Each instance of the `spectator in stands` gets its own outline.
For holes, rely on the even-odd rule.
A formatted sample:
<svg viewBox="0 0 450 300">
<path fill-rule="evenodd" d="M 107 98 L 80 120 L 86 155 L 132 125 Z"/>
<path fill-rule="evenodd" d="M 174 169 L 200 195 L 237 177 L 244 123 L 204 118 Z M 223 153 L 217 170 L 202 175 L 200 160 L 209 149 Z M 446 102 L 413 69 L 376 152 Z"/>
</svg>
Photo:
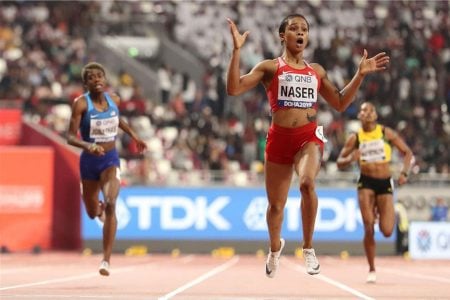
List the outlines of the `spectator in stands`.
<svg viewBox="0 0 450 300">
<path fill-rule="evenodd" d="M 80 159 L 80 169 L 83 199 L 89 217 L 93 219 L 97 217 L 104 222 L 103 233 L 103 259 L 100 265 L 99 271 L 101 275 L 108 276 L 110 259 L 117 226 L 117 220 L 115 211 L 116 201 L 120 187 L 120 168 L 118 152 L 115 147 L 117 133 L 119 127 L 133 138 L 140 152 L 144 151 L 147 147 L 132 129 L 119 115 L 120 98 L 115 94 L 105 92 L 106 86 L 106 78 L 103 66 L 94 62 L 84 66 L 81 73 L 82 79 L 88 92 L 74 99 L 67 138 L 69 144 L 83 149 Z M 104 202 L 99 201 L 100 190 L 103 194 Z M 77 136 L 80 129 L 81 139 Z"/>
<path fill-rule="evenodd" d="M 377 122 L 378 117 L 374 104 L 365 101 L 360 107 L 358 117 L 362 126 L 357 132 L 349 136 L 337 159 L 338 168 L 342 170 L 346 168 L 354 161 L 358 161 L 361 173 L 357 184 L 359 204 L 364 226 L 364 236 L 363 243 L 369 267 L 369 273 L 366 282 L 371 283 L 376 283 L 375 258 L 376 246 L 374 236 L 374 227 L 378 218 L 380 230 L 385 237 L 391 236 L 395 223 L 395 214 L 393 198 L 394 187 L 390 165 L 393 146 L 403 155 L 403 163 L 397 184 L 402 185 L 406 183 L 414 159 L 412 151 L 396 131 Z"/>
<path fill-rule="evenodd" d="M 320 273 L 320 266 L 313 248 L 313 234 L 318 204 L 318 199 L 315 190 L 315 180 L 320 168 L 323 146 L 326 140 L 323 134 L 323 127 L 317 125 L 317 104 L 319 93 L 335 110 L 342 112 L 351 104 L 365 76 L 370 73 L 384 70 L 390 59 L 385 53 L 379 53 L 370 59 L 365 49 L 355 75 L 340 92 L 328 78 L 325 69 L 317 63 L 311 64 L 304 60 L 304 53 L 309 37 L 309 24 L 303 15 L 293 14 L 284 18 L 279 27 L 279 37 L 283 46 L 283 53 L 280 57 L 261 61 L 247 74 L 240 76 L 240 52 L 250 31 L 241 34 L 233 21 L 227 18 L 233 42 L 233 50 L 229 65 L 227 77 L 227 93 L 234 96 L 247 92 L 261 83 L 266 89 L 272 112 L 272 123 L 267 136 L 265 171 L 265 182 L 268 199 L 267 219 L 270 241 L 270 249 L 266 263 L 266 275 L 271 278 L 275 276 L 279 263 L 279 259 L 285 243 L 281 236 L 283 214 L 294 170 L 299 175 L 303 234 L 303 254 L 305 259 L 307 272 L 312 275 Z"/>
<path fill-rule="evenodd" d="M 448 206 L 446 202 L 443 197 L 437 197 L 436 200 L 435 204 L 431 209 L 431 221 L 439 221 L 446 222 L 448 218 Z"/>
</svg>

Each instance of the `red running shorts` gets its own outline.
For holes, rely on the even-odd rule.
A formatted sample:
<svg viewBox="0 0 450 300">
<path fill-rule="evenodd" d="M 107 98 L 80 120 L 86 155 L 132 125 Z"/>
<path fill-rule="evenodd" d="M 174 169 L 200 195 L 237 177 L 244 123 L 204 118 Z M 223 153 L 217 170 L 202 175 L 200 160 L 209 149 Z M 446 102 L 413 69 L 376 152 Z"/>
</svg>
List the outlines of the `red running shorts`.
<svg viewBox="0 0 450 300">
<path fill-rule="evenodd" d="M 315 143 L 320 146 L 320 151 L 323 152 L 324 143 L 327 141 L 323 133 L 323 126 L 318 126 L 314 121 L 303 126 L 295 128 L 285 128 L 272 123 L 271 127 L 269 129 L 266 140 L 266 147 L 265 152 L 266 160 L 274 163 L 285 164 L 293 164 L 295 155 L 309 142 Z"/>
</svg>

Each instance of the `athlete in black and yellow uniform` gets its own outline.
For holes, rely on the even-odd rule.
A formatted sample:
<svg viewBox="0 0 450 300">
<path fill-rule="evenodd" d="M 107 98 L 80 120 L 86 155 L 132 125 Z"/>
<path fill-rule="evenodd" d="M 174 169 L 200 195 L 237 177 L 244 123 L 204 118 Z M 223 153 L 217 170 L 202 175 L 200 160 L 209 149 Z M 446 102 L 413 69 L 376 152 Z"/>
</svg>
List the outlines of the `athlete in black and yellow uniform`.
<svg viewBox="0 0 450 300">
<path fill-rule="evenodd" d="M 365 102 L 361 105 L 358 117 L 362 126 L 357 133 L 349 136 L 339 155 L 337 162 L 338 168 L 342 170 L 346 168 L 354 161 L 358 161 L 360 169 L 360 177 L 358 181 L 358 199 L 365 230 L 364 239 L 364 247 L 369 266 L 369 273 L 366 281 L 374 284 L 376 280 L 375 265 L 375 249 L 374 228 L 377 212 L 379 219 L 379 228 L 385 237 L 389 237 L 393 231 L 395 223 L 395 213 L 393 201 L 393 191 L 394 187 L 392 177 L 390 164 L 392 155 L 392 147 L 396 148 L 403 156 L 403 165 L 398 180 L 399 185 L 406 183 L 411 165 L 413 161 L 413 155 L 411 150 L 394 129 L 377 124 L 377 114 L 374 105 L 369 102 Z"/>
<path fill-rule="evenodd" d="M 390 142 L 386 139 L 384 125 L 376 124 L 375 129 L 369 132 L 365 131 L 364 128 L 360 128 L 357 133 L 357 143 L 356 147 L 359 151 L 359 165 L 362 166 L 368 164 L 388 164 L 391 160 L 392 150 Z M 392 194 L 394 189 L 392 177 L 382 178 L 375 178 L 362 172 L 361 173 L 357 184 L 358 190 L 365 189 L 370 189 L 374 191 L 375 195 L 388 194 Z M 365 172 L 370 174 L 372 172 Z"/>
</svg>

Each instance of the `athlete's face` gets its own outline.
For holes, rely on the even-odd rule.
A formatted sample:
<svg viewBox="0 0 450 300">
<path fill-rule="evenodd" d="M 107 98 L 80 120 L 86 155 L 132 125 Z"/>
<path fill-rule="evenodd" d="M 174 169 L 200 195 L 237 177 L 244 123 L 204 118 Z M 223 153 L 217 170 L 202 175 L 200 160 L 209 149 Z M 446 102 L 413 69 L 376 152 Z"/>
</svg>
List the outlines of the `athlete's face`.
<svg viewBox="0 0 450 300">
<path fill-rule="evenodd" d="M 93 93 L 98 93 L 103 92 L 106 82 L 106 78 L 104 73 L 101 69 L 93 68 L 86 71 L 85 85 L 86 85 L 88 90 Z"/>
<path fill-rule="evenodd" d="M 368 103 L 363 103 L 360 108 L 360 110 L 358 114 L 358 117 L 362 123 L 366 123 L 375 122 L 377 119 L 377 115 L 375 107 L 372 104 Z"/>
<path fill-rule="evenodd" d="M 300 51 L 304 50 L 307 44 L 309 36 L 309 29 L 306 20 L 300 17 L 296 17 L 289 20 L 284 33 L 281 33 L 280 36 L 281 40 L 285 43 L 286 48 L 290 49 L 292 51 Z"/>
</svg>

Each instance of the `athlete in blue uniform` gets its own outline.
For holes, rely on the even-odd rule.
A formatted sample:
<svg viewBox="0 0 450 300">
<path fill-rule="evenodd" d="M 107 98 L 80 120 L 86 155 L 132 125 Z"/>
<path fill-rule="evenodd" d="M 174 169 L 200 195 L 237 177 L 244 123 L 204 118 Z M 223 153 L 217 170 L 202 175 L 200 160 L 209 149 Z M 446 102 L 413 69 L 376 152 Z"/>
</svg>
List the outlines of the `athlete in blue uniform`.
<svg viewBox="0 0 450 300">
<path fill-rule="evenodd" d="M 97 217 L 104 222 L 103 233 L 103 259 L 100 265 L 99 271 L 101 275 L 108 276 L 110 258 L 117 227 L 117 222 L 115 210 L 116 202 L 120 187 L 119 157 L 115 147 L 115 142 L 119 127 L 131 136 L 141 153 L 147 148 L 146 144 L 142 141 L 126 122 L 120 118 L 118 108 L 120 101 L 119 96 L 105 92 L 106 84 L 105 70 L 102 65 L 93 62 L 86 65 L 82 70 L 82 79 L 88 91 L 74 100 L 67 139 L 69 144 L 83 149 L 80 159 L 80 170 L 83 200 L 89 217 L 93 219 Z M 100 189 L 103 194 L 104 202 L 99 201 L 99 195 Z M 79 129 L 81 134 L 81 140 L 78 136 Z"/>
</svg>

